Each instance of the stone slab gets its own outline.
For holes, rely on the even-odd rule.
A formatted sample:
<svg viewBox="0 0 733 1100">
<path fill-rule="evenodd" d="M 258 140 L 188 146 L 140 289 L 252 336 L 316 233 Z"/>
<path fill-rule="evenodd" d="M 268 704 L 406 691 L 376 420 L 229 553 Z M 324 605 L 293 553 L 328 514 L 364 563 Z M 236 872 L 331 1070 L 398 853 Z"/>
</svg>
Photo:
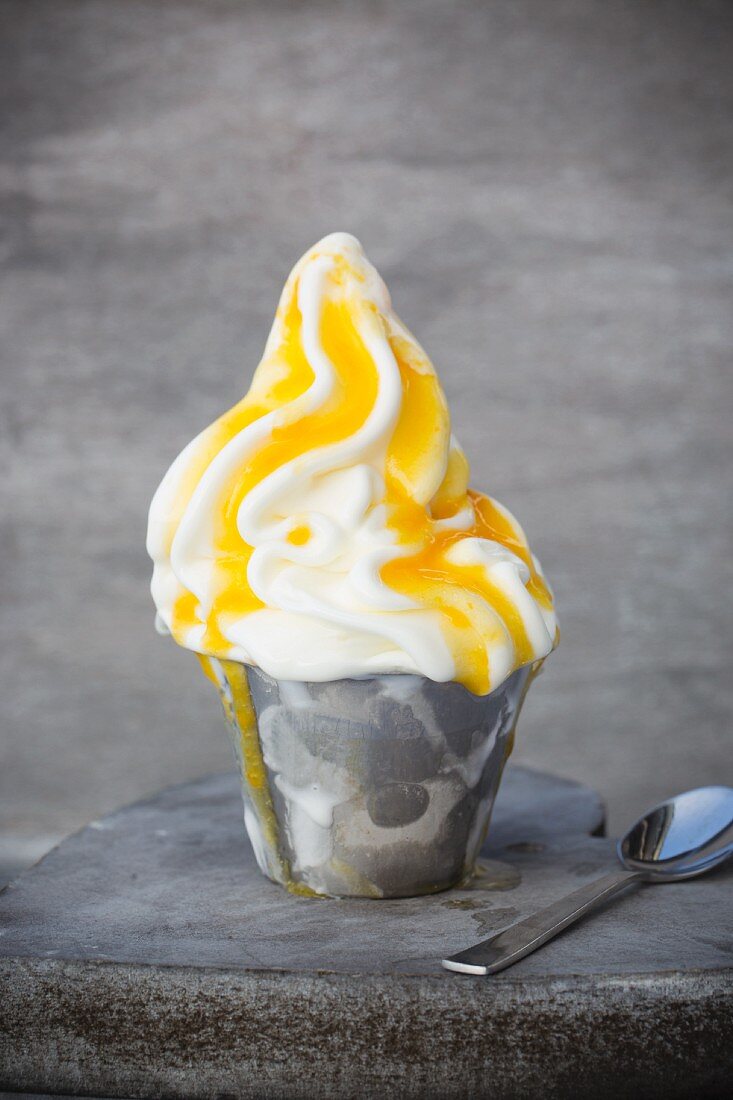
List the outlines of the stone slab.
<svg viewBox="0 0 733 1100">
<path fill-rule="evenodd" d="M 471 887 L 425 898 L 387 901 L 296 899 L 260 876 L 244 834 L 236 775 L 219 775 L 174 788 L 101 819 L 64 843 L 0 894 L 0 1085 L 34 1091 L 90 1091 L 112 1095 L 242 1096 L 466 1096 L 565 1095 L 570 1082 L 584 1082 L 599 1095 L 643 1095 L 682 1095 L 691 1082 L 715 1096 L 731 1059 L 724 1032 L 733 1022 L 731 871 L 683 884 L 643 888 L 619 900 L 510 970 L 489 980 L 446 974 L 439 960 L 613 867 L 613 842 L 600 836 L 604 811 L 598 795 L 580 785 L 519 768 L 508 768 L 482 861 L 483 873 Z"/>
</svg>

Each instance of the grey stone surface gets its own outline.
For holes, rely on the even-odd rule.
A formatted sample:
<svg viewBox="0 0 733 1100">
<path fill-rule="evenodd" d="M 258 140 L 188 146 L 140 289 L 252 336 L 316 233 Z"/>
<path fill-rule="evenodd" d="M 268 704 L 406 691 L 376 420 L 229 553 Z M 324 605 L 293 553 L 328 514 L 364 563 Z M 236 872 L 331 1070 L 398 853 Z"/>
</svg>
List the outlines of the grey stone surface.
<svg viewBox="0 0 733 1100">
<path fill-rule="evenodd" d="M 675 983 L 664 975 L 641 979 L 621 989 L 613 979 L 491 985 L 474 978 L 471 987 L 448 987 L 426 977 L 356 981 L 343 975 L 296 976 L 288 986 L 277 975 L 123 966 L 108 970 L 82 963 L 49 964 L 30 962 L 12 969 L 3 1011 L 13 1024 L 4 1037 L 13 1054 L 13 1079 L 37 1082 L 36 1088 L 89 1092 L 93 1087 L 115 1097 L 163 1096 L 194 1100 L 232 1096 L 273 1100 L 360 1100 L 364 1097 L 499 1100 L 592 1097 L 601 1100 L 722 1100 L 729 1095 L 731 996 L 706 974 L 688 973 Z"/>
<path fill-rule="evenodd" d="M 219 775 L 175 788 L 93 823 L 7 887 L 0 899 L 0 1086 L 117 1095 L 220 1096 L 553 1096 L 586 1095 L 617 1097 L 719 1095 L 733 1065 L 725 1031 L 733 1024 L 732 914 L 729 902 L 733 871 L 685 883 L 643 888 L 624 897 L 511 969 L 489 980 L 447 974 L 439 958 L 500 928 L 612 867 L 613 842 L 590 834 L 603 826 L 603 806 L 592 790 L 531 771 L 509 767 L 475 885 L 428 897 L 383 901 L 296 898 L 260 875 L 243 833 L 236 777 Z"/>
<path fill-rule="evenodd" d="M 227 773 L 175 787 L 90 824 L 9 885 L 0 896 L 0 957 L 75 958 L 147 964 L 303 971 L 436 973 L 444 947 L 455 950 L 489 930 L 503 926 L 549 893 L 559 895 L 606 869 L 611 841 L 588 838 L 603 825 L 603 809 L 597 794 L 576 784 L 509 767 L 498 797 L 491 832 L 492 855 L 470 889 L 448 891 L 431 897 L 388 900 L 298 898 L 261 876 L 244 830 L 238 777 Z M 530 972 L 547 973 L 548 959 L 539 956 L 522 964 Z M 699 966 L 721 964 L 714 950 L 697 958 Z M 661 948 L 668 963 L 678 944 Z M 506 853 L 507 844 L 520 847 Z M 629 963 L 639 968 L 639 957 Z"/>
<path fill-rule="evenodd" d="M 2 544 L 0 815 L 8 866 L 91 818 L 160 786 L 224 767 L 229 757 L 215 699 L 189 657 L 154 636 L 143 540 L 147 502 L 177 449 L 241 394 L 260 355 L 282 281 L 299 253 L 326 231 L 343 228 L 359 235 L 391 287 L 398 310 L 426 346 L 441 372 L 457 430 L 472 461 L 474 481 L 517 511 L 556 588 L 564 640 L 530 696 L 519 734 L 516 759 L 592 783 L 606 795 L 617 828 L 652 802 L 687 786 L 730 777 L 731 407 L 731 5 L 715 0 L 540 0 L 301 3 L 152 0 L 2 0 L 2 57 L 3 325 Z"/>
</svg>

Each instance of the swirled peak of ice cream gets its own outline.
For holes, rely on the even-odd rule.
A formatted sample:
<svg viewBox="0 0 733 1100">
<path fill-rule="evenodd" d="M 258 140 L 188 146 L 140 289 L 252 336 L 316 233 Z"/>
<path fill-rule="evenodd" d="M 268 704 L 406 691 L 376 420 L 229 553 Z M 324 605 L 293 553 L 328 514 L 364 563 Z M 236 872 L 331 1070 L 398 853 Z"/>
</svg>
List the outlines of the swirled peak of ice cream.
<svg viewBox="0 0 733 1100">
<path fill-rule="evenodd" d="M 246 396 L 186 446 L 166 474 L 151 503 L 147 546 L 154 561 L 152 588 L 160 625 L 180 644 L 201 654 L 253 664 L 280 680 L 319 681 L 397 673 L 417 673 L 437 681 L 457 680 L 479 695 L 493 690 L 516 668 L 542 660 L 552 648 L 557 633 L 551 593 L 517 521 L 494 499 L 468 488 L 468 463 L 452 434 L 446 401 L 430 359 L 393 311 L 386 287 L 352 235 L 337 233 L 324 238 L 299 260 L 286 282 L 265 351 Z"/>
</svg>

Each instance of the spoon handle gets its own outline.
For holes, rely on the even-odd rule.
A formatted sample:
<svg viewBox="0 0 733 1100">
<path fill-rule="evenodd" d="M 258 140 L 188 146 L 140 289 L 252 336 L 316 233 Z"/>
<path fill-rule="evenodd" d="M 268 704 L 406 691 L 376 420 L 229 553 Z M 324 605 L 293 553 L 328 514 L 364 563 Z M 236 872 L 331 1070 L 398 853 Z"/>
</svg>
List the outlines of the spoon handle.
<svg viewBox="0 0 733 1100">
<path fill-rule="evenodd" d="M 575 922 L 600 902 L 609 899 L 643 877 L 640 872 L 618 871 L 595 880 L 518 923 L 462 952 L 443 960 L 445 969 L 461 973 L 483 975 L 493 974 L 512 965 L 544 944 Z"/>
</svg>

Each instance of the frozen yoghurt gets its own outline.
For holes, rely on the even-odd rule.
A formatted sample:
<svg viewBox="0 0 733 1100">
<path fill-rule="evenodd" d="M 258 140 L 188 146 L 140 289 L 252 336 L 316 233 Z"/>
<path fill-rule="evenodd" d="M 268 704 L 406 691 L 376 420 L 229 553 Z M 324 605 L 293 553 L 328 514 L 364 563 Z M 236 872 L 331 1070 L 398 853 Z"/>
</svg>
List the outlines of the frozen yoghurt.
<svg viewBox="0 0 733 1100">
<path fill-rule="evenodd" d="M 452 433 L 446 400 L 429 357 L 394 313 L 387 288 L 353 236 L 337 232 L 324 238 L 301 258 L 287 279 L 263 356 L 246 396 L 183 449 L 164 477 L 149 508 L 148 549 L 154 563 L 152 586 L 160 630 L 170 632 L 179 644 L 202 655 L 255 666 L 279 681 L 320 682 L 415 672 L 435 682 L 457 681 L 479 696 L 494 691 L 514 670 L 541 661 L 555 645 L 557 630 L 551 591 L 516 519 L 494 499 L 468 487 L 468 462 Z"/>
</svg>

